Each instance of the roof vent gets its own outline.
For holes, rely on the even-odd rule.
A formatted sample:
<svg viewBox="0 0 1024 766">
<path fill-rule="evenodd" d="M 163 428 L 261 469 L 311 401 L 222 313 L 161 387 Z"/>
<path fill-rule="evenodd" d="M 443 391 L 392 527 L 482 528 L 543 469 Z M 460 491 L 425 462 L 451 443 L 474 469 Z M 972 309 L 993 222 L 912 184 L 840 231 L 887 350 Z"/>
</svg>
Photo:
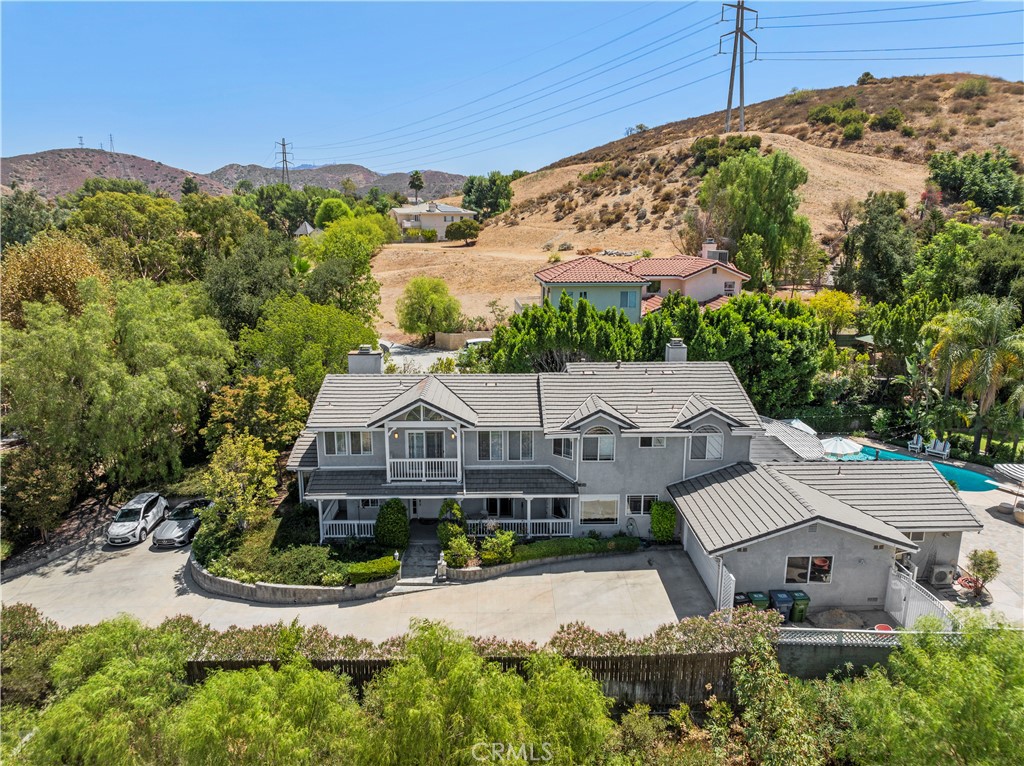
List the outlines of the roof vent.
<svg viewBox="0 0 1024 766">
<path fill-rule="evenodd" d="M 621 369 L 622 364 L 622 360 L 621 359 L 617 359 L 619 360 L 616 360 L 616 369 Z"/>
</svg>

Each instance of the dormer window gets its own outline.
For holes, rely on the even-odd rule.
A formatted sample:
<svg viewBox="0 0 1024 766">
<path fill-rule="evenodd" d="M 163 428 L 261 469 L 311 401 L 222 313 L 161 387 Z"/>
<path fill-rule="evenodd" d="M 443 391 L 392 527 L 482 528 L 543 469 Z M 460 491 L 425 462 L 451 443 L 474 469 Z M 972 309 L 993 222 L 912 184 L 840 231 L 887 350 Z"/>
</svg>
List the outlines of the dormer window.
<svg viewBox="0 0 1024 766">
<path fill-rule="evenodd" d="M 694 460 L 717 460 L 722 458 L 724 450 L 724 436 L 720 430 L 712 426 L 702 426 L 696 430 L 691 438 L 690 457 Z"/>
<path fill-rule="evenodd" d="M 419 422 L 435 422 L 445 420 L 444 416 L 427 407 L 417 406 L 412 408 L 399 418 L 401 420 Z"/>
<path fill-rule="evenodd" d="M 605 427 L 595 427 L 588 430 L 582 438 L 582 460 L 587 461 L 613 461 L 615 452 L 614 435 Z"/>
</svg>

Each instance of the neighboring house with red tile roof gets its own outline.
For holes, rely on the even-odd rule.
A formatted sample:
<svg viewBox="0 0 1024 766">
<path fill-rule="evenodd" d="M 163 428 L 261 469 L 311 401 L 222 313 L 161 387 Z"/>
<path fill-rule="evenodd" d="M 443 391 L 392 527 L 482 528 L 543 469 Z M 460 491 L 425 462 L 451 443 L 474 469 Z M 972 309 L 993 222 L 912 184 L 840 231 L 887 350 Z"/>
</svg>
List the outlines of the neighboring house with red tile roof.
<svg viewBox="0 0 1024 766">
<path fill-rule="evenodd" d="M 549 299 L 556 306 L 563 292 L 575 299 L 586 299 L 599 310 L 614 306 L 624 310 L 633 322 L 639 322 L 642 316 L 660 308 L 662 299 L 672 291 L 695 299 L 704 309 L 713 310 L 722 306 L 732 297 L 739 294 L 742 283 L 751 277 L 728 262 L 728 251 L 717 250 L 714 241 L 704 243 L 701 257 L 679 255 L 667 258 L 648 258 L 620 264 L 614 264 L 589 256 L 578 258 L 543 269 L 534 275 L 541 284 L 541 299 Z"/>
<path fill-rule="evenodd" d="M 641 302 L 649 280 L 642 276 L 632 273 L 623 266 L 612 264 L 590 256 L 584 256 L 537 271 L 535 277 L 541 285 L 541 299 L 547 299 L 557 306 L 563 293 L 576 300 L 587 299 L 599 312 L 613 306 L 625 312 L 632 322 L 639 323 L 641 316 Z"/>
</svg>

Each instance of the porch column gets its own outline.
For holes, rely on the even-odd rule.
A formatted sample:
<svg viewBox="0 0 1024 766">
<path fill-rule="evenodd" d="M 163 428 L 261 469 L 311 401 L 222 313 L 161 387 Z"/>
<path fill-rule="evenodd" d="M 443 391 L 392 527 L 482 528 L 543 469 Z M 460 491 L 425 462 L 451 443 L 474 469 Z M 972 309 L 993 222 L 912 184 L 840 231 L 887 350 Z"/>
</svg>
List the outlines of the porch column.
<svg viewBox="0 0 1024 766">
<path fill-rule="evenodd" d="M 456 481 L 460 483 L 462 482 L 462 450 L 461 427 L 457 426 L 455 427 L 456 437 L 456 447 L 457 469 Z"/>
<path fill-rule="evenodd" d="M 388 427 L 386 423 L 384 427 L 385 445 L 386 478 L 386 482 L 390 483 L 392 479 L 391 474 L 390 447 L 390 435 Z"/>
<path fill-rule="evenodd" d="M 320 544 L 323 544 L 325 536 L 324 533 L 324 522 L 323 513 L 322 500 L 317 500 L 318 516 L 319 520 L 320 538 Z"/>
<path fill-rule="evenodd" d="M 532 536 L 531 521 L 531 517 L 532 497 L 526 497 L 526 522 L 527 536 Z"/>
<path fill-rule="evenodd" d="M 298 478 L 299 500 L 301 504 L 304 500 L 304 475 L 302 471 L 297 471 Z"/>
</svg>

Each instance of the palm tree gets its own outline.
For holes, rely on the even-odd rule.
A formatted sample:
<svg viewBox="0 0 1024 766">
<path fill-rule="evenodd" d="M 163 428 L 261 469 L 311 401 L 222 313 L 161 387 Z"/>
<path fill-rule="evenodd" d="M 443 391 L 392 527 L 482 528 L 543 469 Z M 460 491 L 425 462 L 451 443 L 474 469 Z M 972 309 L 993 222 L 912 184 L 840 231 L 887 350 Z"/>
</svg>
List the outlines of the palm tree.
<svg viewBox="0 0 1024 766">
<path fill-rule="evenodd" d="M 409 188 L 415 191 L 415 203 L 418 204 L 418 192 L 424 188 L 424 179 L 421 171 L 416 170 L 410 173 Z"/>
<path fill-rule="evenodd" d="M 1001 221 L 1002 227 L 1004 229 L 1008 227 L 1008 223 L 1015 214 L 1016 210 L 1015 206 L 1009 205 L 1003 205 L 997 207 L 995 212 L 991 216 L 993 219 Z"/>
<path fill-rule="evenodd" d="M 962 390 L 967 400 L 977 402 L 978 412 L 974 422 L 974 437 L 973 454 L 979 453 L 985 416 L 996 402 L 1000 390 L 1007 384 L 1020 378 L 1024 358 L 1024 330 L 1019 326 L 1020 310 L 1013 299 L 1007 298 L 1001 300 L 988 296 L 973 296 L 962 301 L 956 309 L 937 316 L 929 324 L 929 328 L 937 331 L 939 340 L 932 349 L 932 356 L 946 375 L 953 388 Z"/>
</svg>

